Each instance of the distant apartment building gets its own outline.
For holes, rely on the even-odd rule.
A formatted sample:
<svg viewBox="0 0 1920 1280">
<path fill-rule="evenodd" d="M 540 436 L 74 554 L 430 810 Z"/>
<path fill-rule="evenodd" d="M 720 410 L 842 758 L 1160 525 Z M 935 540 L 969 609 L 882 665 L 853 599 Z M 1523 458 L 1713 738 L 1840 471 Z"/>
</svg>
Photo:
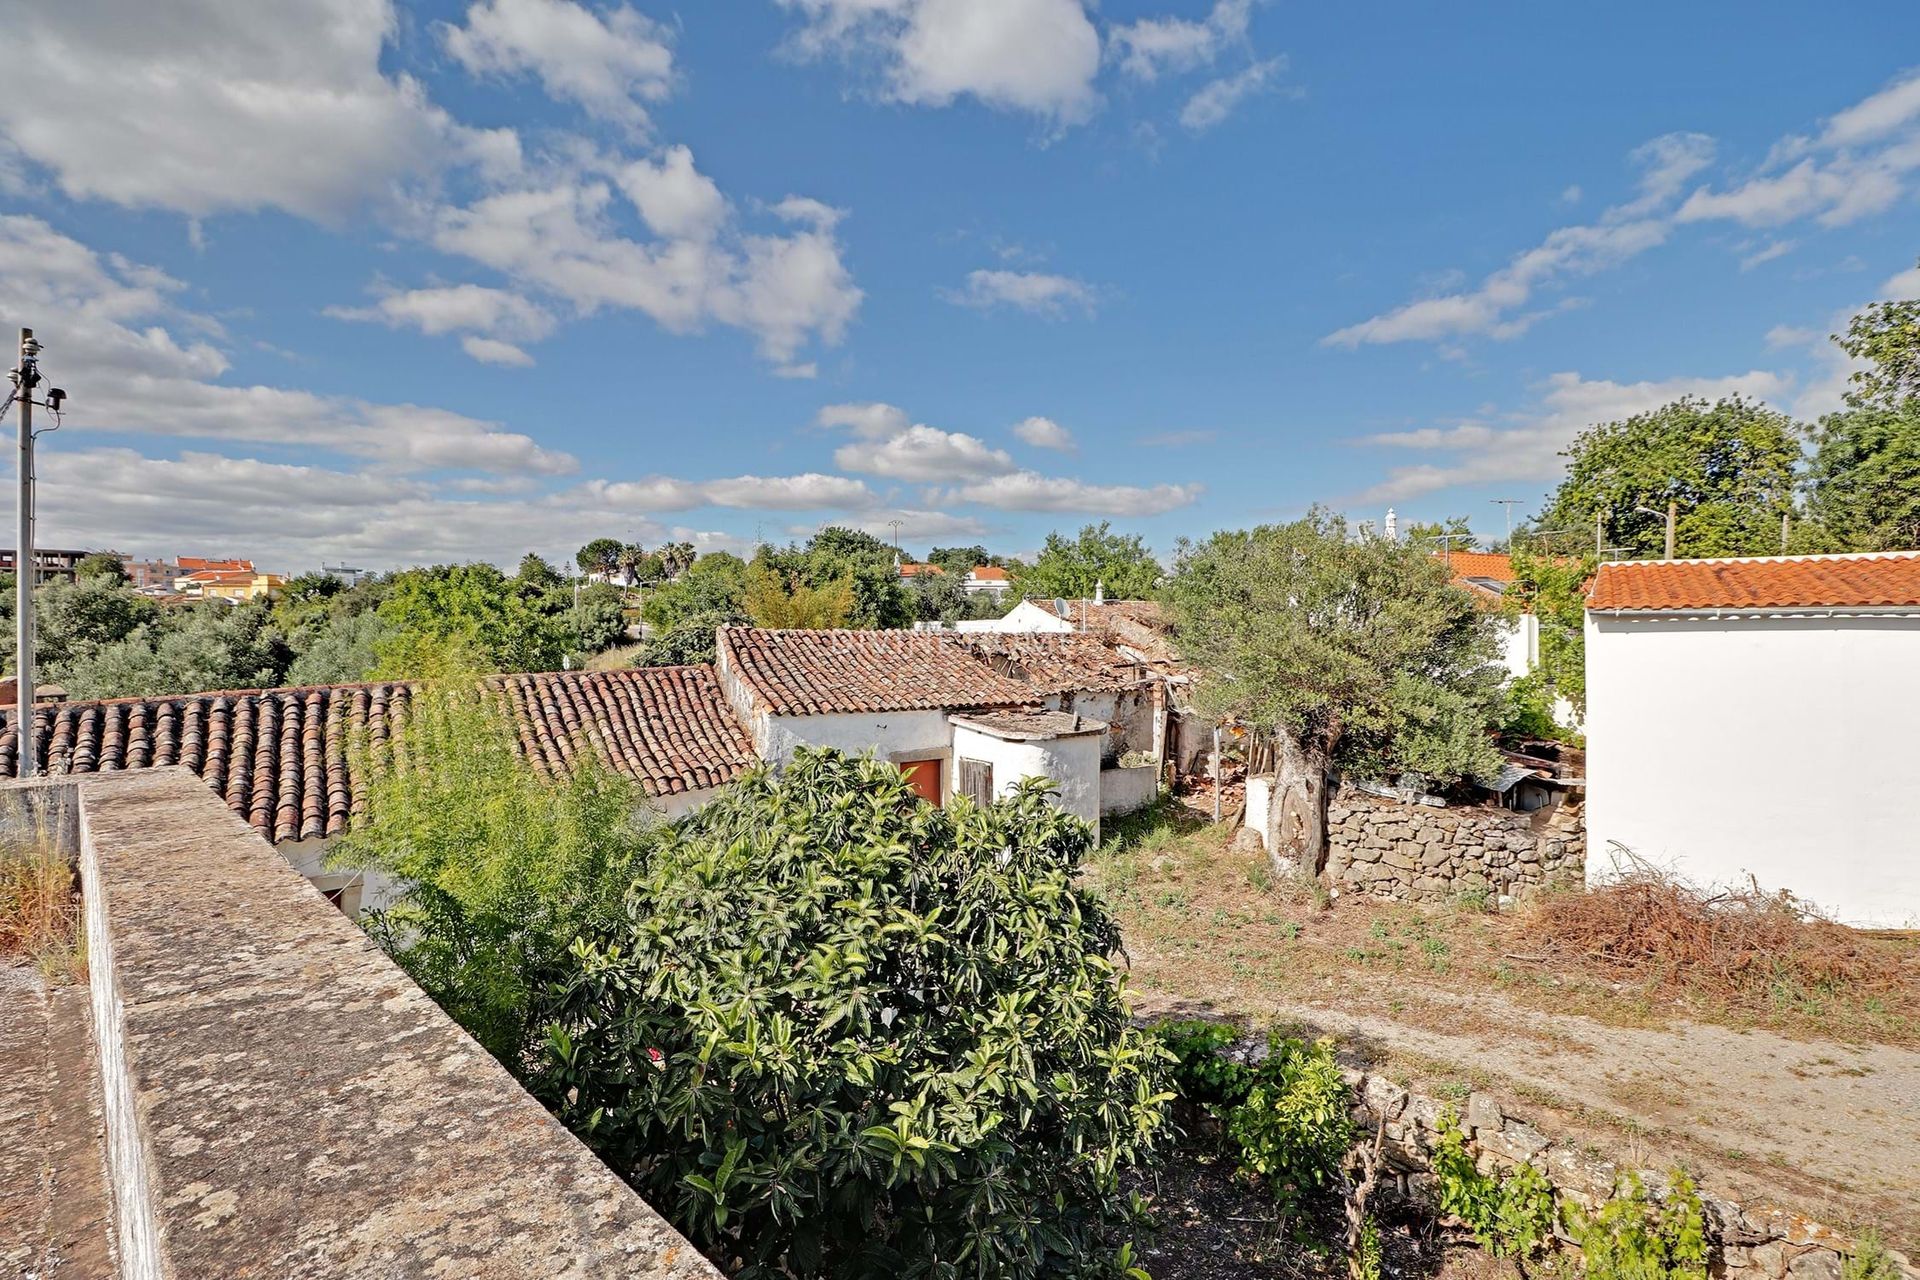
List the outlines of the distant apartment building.
<svg viewBox="0 0 1920 1280">
<path fill-rule="evenodd" d="M 93 553 L 83 550 L 34 548 L 35 582 L 45 582 L 57 579 L 73 581 L 79 561 Z M 12 574 L 18 571 L 16 550 L 0 548 L 0 572 Z"/>
<path fill-rule="evenodd" d="M 203 599 L 215 599 L 236 603 L 260 599 L 271 600 L 284 588 L 285 580 L 282 575 L 257 572 L 250 567 L 242 569 L 206 569 L 188 573 L 176 579 L 173 584 L 175 591 L 182 595 Z"/>
<path fill-rule="evenodd" d="M 174 581 L 185 573 L 177 561 L 162 559 L 136 559 L 130 556 L 122 556 L 122 565 L 130 584 L 135 590 L 145 592 L 172 591 Z"/>
</svg>

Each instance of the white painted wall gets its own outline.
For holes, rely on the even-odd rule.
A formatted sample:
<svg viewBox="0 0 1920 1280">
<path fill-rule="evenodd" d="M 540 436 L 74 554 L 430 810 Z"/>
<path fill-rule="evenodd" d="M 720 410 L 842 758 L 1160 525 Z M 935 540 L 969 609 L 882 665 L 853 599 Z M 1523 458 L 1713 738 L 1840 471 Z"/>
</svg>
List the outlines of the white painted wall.
<svg viewBox="0 0 1920 1280">
<path fill-rule="evenodd" d="M 946 711 L 928 710 L 862 714 L 841 714 L 793 717 L 775 716 L 765 717 L 764 741 L 761 732 L 755 731 L 756 746 L 763 759 L 779 767 L 788 763 L 799 746 L 830 747 L 856 754 L 871 751 L 880 759 L 923 758 L 945 754 L 952 742 Z"/>
<path fill-rule="evenodd" d="M 1016 633 L 1043 632 L 1063 633 L 1074 631 L 1073 624 L 1029 601 L 1023 600 L 1005 615 L 999 619 L 959 621 L 955 625 L 957 630 L 964 632 L 983 632 Z"/>
<path fill-rule="evenodd" d="M 1109 768 L 1101 771 L 1099 792 L 1100 812 L 1104 815 L 1130 813 L 1146 807 L 1158 797 L 1159 771 L 1153 764 L 1126 768 Z"/>
<path fill-rule="evenodd" d="M 952 724 L 952 741 L 955 764 L 951 774 L 957 776 L 959 759 L 984 760 L 992 765 L 995 797 L 1007 795 L 1021 779 L 1033 776 L 1047 777 L 1057 784 L 1056 806 L 1089 822 L 1098 834 L 1100 813 L 1100 757 L 1103 734 L 1087 734 L 1037 741 L 1009 741 L 962 723 Z"/>
<path fill-rule="evenodd" d="M 1742 881 L 1751 873 L 1765 889 L 1786 888 L 1849 923 L 1894 927 L 1920 925 L 1920 676 L 1920 617 L 1655 619 L 1589 615 L 1586 627 L 1589 881 L 1611 873 L 1610 840 L 1702 882 Z"/>
<path fill-rule="evenodd" d="M 1513 618 L 1503 617 L 1496 621 L 1495 628 L 1499 643 L 1502 664 L 1512 678 L 1524 677 L 1536 669 L 1539 663 L 1539 621 L 1534 614 L 1522 614 Z"/>
</svg>

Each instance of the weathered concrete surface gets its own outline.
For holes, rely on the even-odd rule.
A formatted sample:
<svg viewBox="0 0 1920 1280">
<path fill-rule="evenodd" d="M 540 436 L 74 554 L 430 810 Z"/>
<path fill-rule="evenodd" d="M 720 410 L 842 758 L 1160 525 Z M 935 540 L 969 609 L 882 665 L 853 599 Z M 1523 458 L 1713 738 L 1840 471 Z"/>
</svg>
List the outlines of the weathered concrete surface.
<svg viewBox="0 0 1920 1280">
<path fill-rule="evenodd" d="M 527 1094 L 369 941 L 189 773 L 164 768 L 81 781 L 85 854 L 94 868 L 88 911 L 103 910 L 112 948 L 110 980 L 124 1010 L 123 1045 L 168 1274 L 294 1280 L 301 1277 L 716 1277 L 704 1259 Z"/>
<path fill-rule="evenodd" d="M 34 968 L 0 966 L 0 1274 L 47 1280 L 107 1280 L 115 1274 L 111 1252 L 111 1210 L 102 1163 L 102 1125 L 87 1018 L 87 990 L 79 986 L 49 986 Z"/>
</svg>

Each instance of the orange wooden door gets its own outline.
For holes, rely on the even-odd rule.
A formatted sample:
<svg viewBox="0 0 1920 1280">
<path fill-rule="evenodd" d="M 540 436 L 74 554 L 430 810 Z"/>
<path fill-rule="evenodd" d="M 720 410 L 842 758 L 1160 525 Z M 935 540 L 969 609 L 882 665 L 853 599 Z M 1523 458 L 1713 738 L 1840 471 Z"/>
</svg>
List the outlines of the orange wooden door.
<svg viewBox="0 0 1920 1280">
<path fill-rule="evenodd" d="M 899 766 L 913 791 L 922 799 L 931 804 L 938 805 L 943 803 L 941 761 L 936 759 L 901 762 Z"/>
</svg>

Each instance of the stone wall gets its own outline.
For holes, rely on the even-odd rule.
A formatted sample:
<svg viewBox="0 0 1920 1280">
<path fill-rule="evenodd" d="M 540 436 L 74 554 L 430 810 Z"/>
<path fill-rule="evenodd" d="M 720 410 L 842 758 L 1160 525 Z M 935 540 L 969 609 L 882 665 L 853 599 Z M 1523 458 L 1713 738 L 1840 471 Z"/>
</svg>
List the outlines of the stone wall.
<svg viewBox="0 0 1920 1280">
<path fill-rule="evenodd" d="M 1470 894 L 1519 898 L 1553 882 L 1583 883 L 1586 851 L 1584 808 L 1577 791 L 1561 802 L 1529 813 L 1479 806 L 1434 807 L 1379 798 L 1346 786 L 1331 799 L 1328 812 L 1329 851 L 1325 874 L 1333 889 L 1399 900 L 1439 902 Z"/>
<path fill-rule="evenodd" d="M 1771 1206 L 1741 1206 L 1701 1189 L 1712 1275 L 1721 1280 L 1841 1280 L 1844 1259 L 1855 1251 L 1856 1242 L 1797 1213 Z M 1592 1211 L 1611 1197 L 1625 1169 L 1579 1145 L 1551 1138 L 1527 1122 L 1505 1114 L 1492 1095 L 1474 1093 L 1459 1118 L 1470 1151 L 1483 1171 L 1510 1169 L 1525 1161 L 1535 1165 L 1562 1200 Z M 1354 1119 L 1368 1135 L 1384 1121 L 1382 1181 L 1396 1192 L 1432 1207 L 1434 1183 L 1429 1166 L 1447 1104 L 1409 1091 L 1384 1077 L 1349 1067 L 1344 1073 L 1355 1098 Z M 1656 1195 L 1664 1193 L 1668 1180 L 1658 1172 L 1640 1171 L 1644 1184 Z M 1891 1260 L 1909 1280 L 1920 1280 L 1920 1274 L 1906 1258 L 1894 1253 Z M 1258 1053 L 1250 1044 L 1241 1052 Z M 1563 1234 L 1562 1244 L 1575 1243 Z"/>
</svg>

